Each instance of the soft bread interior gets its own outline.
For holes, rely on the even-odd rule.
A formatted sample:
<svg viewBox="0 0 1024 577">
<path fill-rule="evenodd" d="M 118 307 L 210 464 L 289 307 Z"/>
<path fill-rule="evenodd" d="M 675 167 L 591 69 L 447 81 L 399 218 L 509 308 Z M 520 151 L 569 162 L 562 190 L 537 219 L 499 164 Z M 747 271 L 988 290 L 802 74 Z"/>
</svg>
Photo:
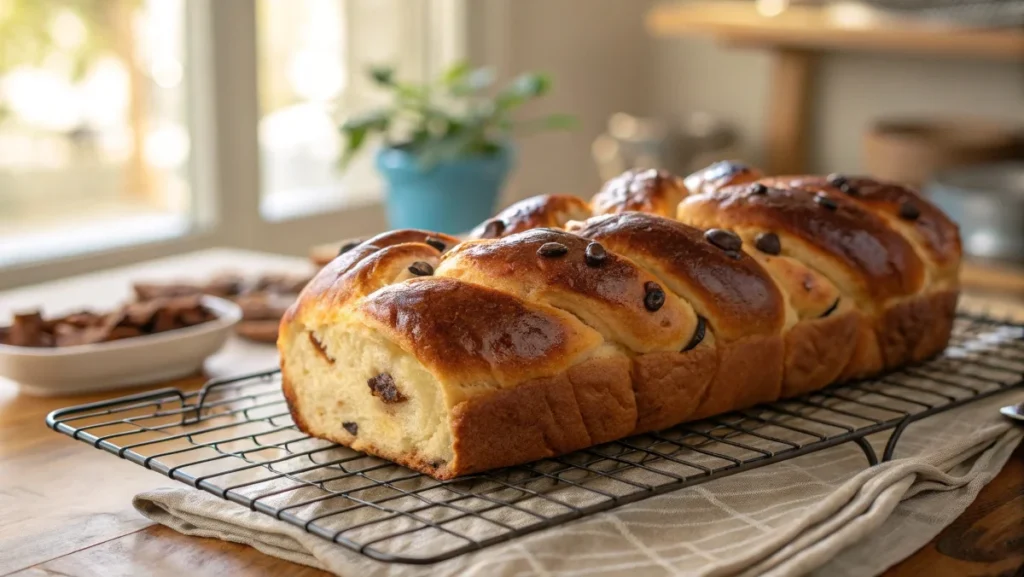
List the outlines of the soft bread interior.
<svg viewBox="0 0 1024 577">
<path fill-rule="evenodd" d="M 399 461 L 419 460 L 421 465 L 437 469 L 452 460 L 452 437 L 449 422 L 449 407 L 440 384 L 417 360 L 372 329 L 357 323 L 347 322 L 316 328 L 310 331 L 300 326 L 289 332 L 281 360 L 290 378 L 302 384 L 292 390 L 292 405 L 309 433 Z M 368 381 L 386 372 L 391 377 L 402 400 L 390 403 L 375 394 Z"/>
</svg>

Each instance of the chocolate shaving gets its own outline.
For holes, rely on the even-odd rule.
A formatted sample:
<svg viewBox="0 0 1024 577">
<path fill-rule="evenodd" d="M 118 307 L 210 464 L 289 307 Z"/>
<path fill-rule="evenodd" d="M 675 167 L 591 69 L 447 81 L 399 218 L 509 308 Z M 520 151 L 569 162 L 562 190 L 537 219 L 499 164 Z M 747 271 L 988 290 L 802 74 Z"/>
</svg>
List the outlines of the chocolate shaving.
<svg viewBox="0 0 1024 577">
<path fill-rule="evenodd" d="M 682 349 L 682 352 L 686 352 L 694 348 L 704 340 L 706 333 L 706 321 L 704 317 L 697 315 L 697 325 L 689 343 Z"/>
<path fill-rule="evenodd" d="M 586 264 L 593 267 L 597 267 L 603 264 L 607 259 L 607 252 L 602 245 L 596 242 L 592 242 L 585 248 L 585 260 Z"/>
<path fill-rule="evenodd" d="M 916 220 L 921 216 L 920 209 L 915 204 L 908 200 L 905 200 L 900 203 L 898 214 L 902 219 L 911 221 Z"/>
<path fill-rule="evenodd" d="M 760 233 L 755 238 L 755 247 L 760 251 L 766 254 L 773 255 L 779 255 L 781 252 L 781 244 L 777 235 L 769 232 L 767 233 Z"/>
<path fill-rule="evenodd" d="M 417 276 L 430 276 L 434 274 L 434 269 L 432 265 L 423 261 L 417 261 L 408 267 L 409 272 Z"/>
<path fill-rule="evenodd" d="M 706 240 L 715 246 L 725 251 L 739 251 L 742 245 L 742 241 L 739 236 L 732 232 L 724 229 L 713 228 L 708 230 L 704 234 Z"/>
<path fill-rule="evenodd" d="M 432 237 L 426 237 L 424 243 L 434 248 L 440 252 L 444 252 L 446 248 L 446 244 L 439 239 Z"/>
<path fill-rule="evenodd" d="M 542 257 L 553 258 L 560 257 L 568 253 L 568 247 L 558 242 L 547 242 L 540 247 L 537 252 Z"/>
<path fill-rule="evenodd" d="M 836 202 L 831 198 L 823 194 L 817 194 L 814 198 L 815 202 L 819 205 L 829 210 L 833 211 L 837 210 L 838 206 Z"/>
<path fill-rule="evenodd" d="M 381 373 L 367 380 L 367 383 L 373 395 L 381 399 L 381 401 L 387 404 L 392 404 L 405 401 L 406 397 L 397 389 L 394 379 L 389 373 Z"/>
<path fill-rule="evenodd" d="M 61 317 L 45 320 L 39 312 L 15 315 L 12 326 L 0 332 L 0 342 L 14 346 L 37 347 L 71 346 L 113 341 L 163 332 L 204 323 L 215 319 L 216 315 L 202 305 L 199 295 L 155 299 L 128 304 L 110 313 L 77 312 Z"/>
<path fill-rule="evenodd" d="M 645 291 L 644 304 L 646 309 L 652 312 L 659 310 L 664 304 L 666 296 L 662 288 L 655 282 L 649 281 L 644 284 Z"/>
<path fill-rule="evenodd" d="M 481 237 L 485 239 L 497 238 L 501 236 L 505 229 L 505 225 L 504 222 L 498 219 L 492 219 L 486 223 Z"/>
<path fill-rule="evenodd" d="M 307 333 L 309 340 L 317 354 L 321 358 L 329 364 L 333 365 L 336 360 L 329 355 L 325 347 L 312 331 Z"/>
<path fill-rule="evenodd" d="M 340 256 L 348 252 L 363 242 L 360 240 L 353 240 L 355 241 L 350 241 L 343 244 L 339 249 L 338 256 Z"/>
<path fill-rule="evenodd" d="M 824 318 L 830 315 L 836 310 L 839 305 L 840 300 L 838 297 L 836 300 L 819 318 Z"/>
</svg>

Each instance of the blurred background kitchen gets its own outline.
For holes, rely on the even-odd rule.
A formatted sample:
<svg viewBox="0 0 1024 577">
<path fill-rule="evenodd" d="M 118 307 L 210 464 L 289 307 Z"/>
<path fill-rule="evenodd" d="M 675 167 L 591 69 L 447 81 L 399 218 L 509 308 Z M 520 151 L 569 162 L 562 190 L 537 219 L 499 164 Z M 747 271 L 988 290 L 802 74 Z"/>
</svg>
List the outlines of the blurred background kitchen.
<svg viewBox="0 0 1024 577">
<path fill-rule="evenodd" d="M 814 172 L 868 173 L 921 186 L 962 223 L 967 251 L 983 265 L 968 272 L 1024 293 L 1013 272 L 1024 259 L 1024 173 L 1020 129 L 1024 121 L 1024 0 L 880 0 L 872 5 L 764 0 L 734 2 L 597 0 L 0 0 L 0 288 L 15 287 L 207 247 L 228 246 L 303 256 L 315 245 L 386 230 L 385 189 L 370 153 L 357 156 L 343 173 L 337 166 L 345 142 L 337 127 L 347 116 L 387 100 L 366 70 L 386 62 L 407 79 L 431 79 L 459 60 L 492 68 L 499 84 L 525 71 L 545 71 L 551 90 L 522 109 L 529 116 L 560 112 L 575 116 L 575 129 L 547 132 L 516 141 L 514 168 L 495 208 L 542 192 L 591 196 L 605 179 L 630 166 L 661 166 L 682 174 L 718 159 L 740 159 L 775 173 Z"/>
</svg>

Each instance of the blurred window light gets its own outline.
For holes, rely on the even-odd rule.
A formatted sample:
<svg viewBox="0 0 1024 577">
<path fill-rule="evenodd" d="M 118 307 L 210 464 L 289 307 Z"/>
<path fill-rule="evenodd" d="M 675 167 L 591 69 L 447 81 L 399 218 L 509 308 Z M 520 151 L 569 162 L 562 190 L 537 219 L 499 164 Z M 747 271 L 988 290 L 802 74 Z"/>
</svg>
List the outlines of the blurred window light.
<svg viewBox="0 0 1024 577">
<path fill-rule="evenodd" d="M 755 8 L 759 14 L 765 17 L 776 17 L 780 15 L 789 8 L 789 0 L 755 0 Z"/>
<path fill-rule="evenodd" d="M 187 119 L 185 85 L 186 0 L 106 0 L 97 3 L 72 0 L 0 0 L 0 267 L 186 234 L 191 225 L 190 136 Z"/>
<path fill-rule="evenodd" d="M 280 220 L 375 200 L 382 186 L 373 167 L 372 155 L 361 155 L 342 174 L 337 167 L 342 143 L 337 127 L 342 116 L 379 102 L 382 95 L 366 80 L 366 71 L 371 65 L 385 63 L 397 65 L 406 76 L 422 75 L 425 34 L 416 33 L 429 22 L 423 3 L 400 0 L 294 0 L 286 3 L 275 0 L 257 0 L 257 37 L 260 110 L 259 132 L 261 183 L 261 213 L 267 220 Z"/>
</svg>

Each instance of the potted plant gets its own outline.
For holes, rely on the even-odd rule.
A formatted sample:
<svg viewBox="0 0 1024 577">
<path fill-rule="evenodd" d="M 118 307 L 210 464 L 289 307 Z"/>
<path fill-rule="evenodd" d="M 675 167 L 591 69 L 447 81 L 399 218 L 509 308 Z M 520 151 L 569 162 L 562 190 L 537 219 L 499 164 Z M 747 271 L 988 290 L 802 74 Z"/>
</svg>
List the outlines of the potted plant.
<svg viewBox="0 0 1024 577">
<path fill-rule="evenodd" d="M 486 93 L 494 81 L 493 73 L 487 68 L 473 69 L 465 63 L 458 63 L 445 70 L 435 81 L 418 84 L 397 81 L 393 68 L 377 66 L 369 71 L 376 85 L 392 93 L 390 105 L 348 119 L 340 126 L 346 146 L 340 162 L 343 167 L 375 137 L 380 137 L 384 143 L 376 155 L 375 164 L 387 183 L 387 212 L 391 227 L 418 228 L 453 234 L 463 233 L 492 215 L 497 199 L 515 159 L 513 137 L 538 130 L 570 128 L 575 121 L 569 115 L 555 114 L 527 120 L 517 120 L 512 116 L 521 106 L 546 94 L 552 82 L 545 75 L 534 73 L 523 74 L 492 95 Z"/>
</svg>

